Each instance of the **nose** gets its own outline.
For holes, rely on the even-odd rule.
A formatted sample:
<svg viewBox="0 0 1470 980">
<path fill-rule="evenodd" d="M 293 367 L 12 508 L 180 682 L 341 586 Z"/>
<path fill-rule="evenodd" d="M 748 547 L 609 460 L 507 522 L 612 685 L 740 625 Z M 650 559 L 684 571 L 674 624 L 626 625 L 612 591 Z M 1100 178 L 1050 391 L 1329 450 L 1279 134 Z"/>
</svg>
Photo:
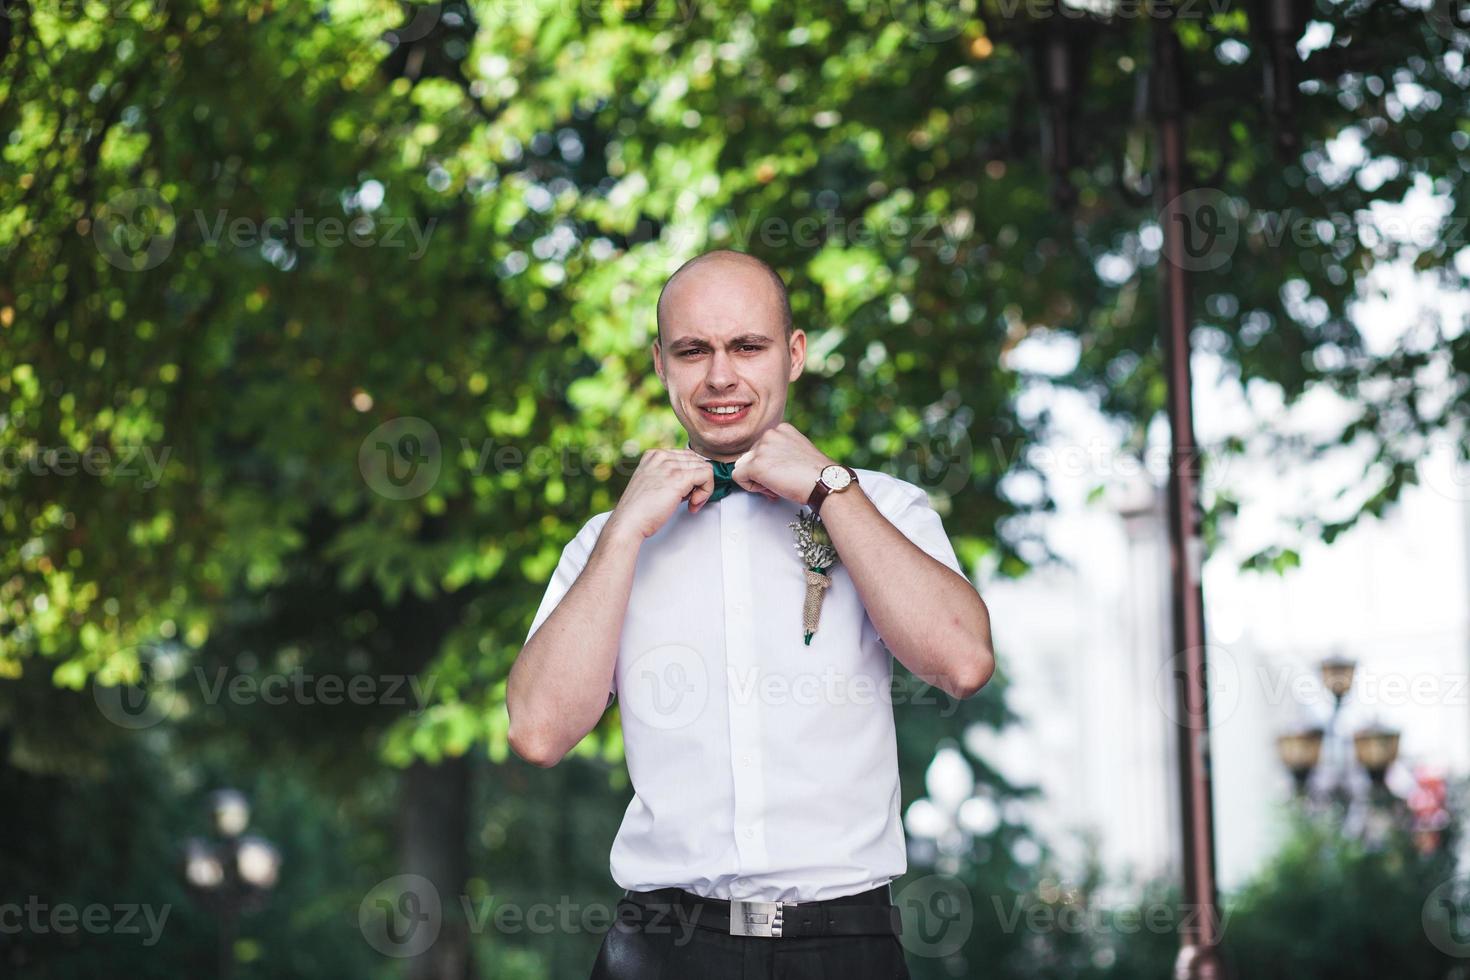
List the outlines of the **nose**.
<svg viewBox="0 0 1470 980">
<path fill-rule="evenodd" d="M 739 380 L 734 368 L 733 358 L 728 352 L 716 350 L 711 357 L 706 382 L 710 389 L 717 391 L 727 389 Z"/>
</svg>

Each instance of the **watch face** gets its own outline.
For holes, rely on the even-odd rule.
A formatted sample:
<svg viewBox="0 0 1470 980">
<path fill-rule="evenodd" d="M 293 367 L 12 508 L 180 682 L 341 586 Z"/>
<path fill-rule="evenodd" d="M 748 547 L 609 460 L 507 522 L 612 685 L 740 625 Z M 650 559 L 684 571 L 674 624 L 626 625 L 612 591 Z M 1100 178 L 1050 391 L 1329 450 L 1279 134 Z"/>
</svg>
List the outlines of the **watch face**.
<svg viewBox="0 0 1470 980">
<path fill-rule="evenodd" d="M 831 490 L 839 490 L 846 487 L 850 483 L 852 478 L 848 471 L 839 465 L 830 465 L 821 472 L 821 480 Z"/>
</svg>

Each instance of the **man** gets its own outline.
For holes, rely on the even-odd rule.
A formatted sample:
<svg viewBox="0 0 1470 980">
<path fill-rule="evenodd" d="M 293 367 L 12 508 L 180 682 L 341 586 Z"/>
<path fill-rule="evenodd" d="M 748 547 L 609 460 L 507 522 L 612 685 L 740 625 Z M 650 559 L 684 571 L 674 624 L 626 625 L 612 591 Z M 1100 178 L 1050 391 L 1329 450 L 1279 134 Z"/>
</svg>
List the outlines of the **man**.
<svg viewBox="0 0 1470 980">
<path fill-rule="evenodd" d="M 644 453 L 615 509 L 592 517 L 565 549 L 508 680 L 511 747 L 532 764 L 552 766 L 593 728 L 615 695 L 621 698 L 625 755 L 635 793 L 611 850 L 611 877 L 626 890 L 593 970 L 595 978 L 842 976 L 846 979 L 907 976 L 888 882 L 906 871 L 888 650 L 919 678 L 960 699 L 971 696 L 991 678 L 994 663 L 987 607 L 965 576 L 923 489 L 873 469 L 850 469 L 829 458 L 784 419 L 788 385 L 803 373 L 807 336 L 793 325 L 785 288 L 776 272 L 750 255 L 722 249 L 696 257 L 675 271 L 659 298 L 652 362 L 690 439 L 686 447 Z M 819 515 L 838 557 L 825 586 L 811 585 L 792 525 L 807 509 Z M 810 617 L 808 591 L 817 593 L 817 615 Z"/>
</svg>

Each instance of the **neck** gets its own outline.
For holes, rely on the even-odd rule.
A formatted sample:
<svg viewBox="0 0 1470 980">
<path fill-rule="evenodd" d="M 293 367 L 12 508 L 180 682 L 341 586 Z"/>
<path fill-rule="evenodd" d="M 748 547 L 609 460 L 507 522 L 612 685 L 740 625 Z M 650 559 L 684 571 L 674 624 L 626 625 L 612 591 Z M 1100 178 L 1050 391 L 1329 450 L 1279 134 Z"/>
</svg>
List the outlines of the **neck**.
<svg viewBox="0 0 1470 980">
<path fill-rule="evenodd" d="M 689 449 L 708 459 L 724 462 L 733 462 L 739 458 L 740 453 L 731 454 L 717 453 L 712 453 L 701 447 L 694 447 L 691 440 L 686 440 L 686 444 L 685 448 Z"/>
</svg>

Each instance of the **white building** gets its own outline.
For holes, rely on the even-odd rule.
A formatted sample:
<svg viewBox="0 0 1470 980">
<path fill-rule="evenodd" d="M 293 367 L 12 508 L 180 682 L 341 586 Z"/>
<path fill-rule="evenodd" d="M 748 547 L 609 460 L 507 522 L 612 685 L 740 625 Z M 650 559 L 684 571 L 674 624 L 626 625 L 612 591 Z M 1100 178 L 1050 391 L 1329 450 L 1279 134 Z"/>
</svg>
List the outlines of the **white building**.
<svg viewBox="0 0 1470 980">
<path fill-rule="evenodd" d="M 1243 883 L 1271 853 L 1282 830 L 1281 811 L 1292 785 L 1276 754 L 1275 737 L 1296 723 L 1326 720 L 1332 703 L 1317 681 L 1317 662 L 1334 651 L 1358 660 L 1357 679 L 1338 722 L 1348 732 L 1373 719 L 1402 731 L 1400 761 L 1390 780 L 1401 786 L 1414 762 L 1442 766 L 1453 776 L 1470 772 L 1470 618 L 1470 472 L 1442 452 L 1423 464 L 1423 480 L 1384 521 L 1368 519 L 1330 546 L 1314 541 L 1303 548 L 1300 567 L 1281 575 L 1237 572 L 1247 542 L 1269 539 L 1272 531 L 1245 511 L 1228 539 L 1241 546 L 1212 556 L 1205 569 L 1206 624 L 1210 647 L 1213 783 L 1219 883 L 1228 892 Z M 1014 680 L 1013 704 L 1024 720 L 1001 736 L 973 741 L 1011 780 L 1041 786 L 1046 797 L 1028 816 L 1066 861 L 1081 861 L 1081 834 L 1093 832 L 1111 877 L 1178 876 L 1179 814 L 1172 701 L 1163 668 L 1171 653 L 1168 554 L 1162 490 L 1084 502 L 1089 483 L 1109 482 L 1094 473 L 1058 486 L 1058 512 L 1046 528 L 1047 539 L 1072 567 L 1045 567 L 1017 583 L 981 579 L 981 592 L 990 606 L 1000 667 Z M 1236 473 L 1269 499 L 1296 492 L 1264 472 Z M 1113 485 L 1143 487 L 1142 479 Z"/>
</svg>

